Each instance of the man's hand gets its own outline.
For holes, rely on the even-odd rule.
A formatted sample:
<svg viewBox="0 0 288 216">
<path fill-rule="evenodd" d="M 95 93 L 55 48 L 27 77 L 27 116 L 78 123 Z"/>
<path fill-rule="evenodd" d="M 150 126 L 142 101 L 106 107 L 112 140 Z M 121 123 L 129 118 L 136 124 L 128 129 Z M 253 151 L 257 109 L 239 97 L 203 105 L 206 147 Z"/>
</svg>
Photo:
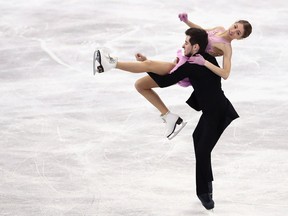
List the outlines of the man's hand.
<svg viewBox="0 0 288 216">
<path fill-rule="evenodd" d="M 196 55 L 189 58 L 188 61 L 189 63 L 196 64 L 204 66 L 205 62 L 205 60 L 202 55 L 198 54 L 196 54 Z"/>
<path fill-rule="evenodd" d="M 135 56 L 136 60 L 139 61 L 143 61 L 147 60 L 147 57 L 141 54 L 142 53 L 137 53 Z"/>
</svg>

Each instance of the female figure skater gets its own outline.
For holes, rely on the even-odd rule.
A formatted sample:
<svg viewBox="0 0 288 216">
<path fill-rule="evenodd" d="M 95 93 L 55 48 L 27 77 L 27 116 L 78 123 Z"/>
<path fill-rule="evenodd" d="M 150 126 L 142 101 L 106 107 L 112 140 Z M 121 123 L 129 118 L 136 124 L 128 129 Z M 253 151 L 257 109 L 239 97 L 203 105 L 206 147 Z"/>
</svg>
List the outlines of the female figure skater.
<svg viewBox="0 0 288 216">
<path fill-rule="evenodd" d="M 231 64 L 232 50 L 231 41 L 246 38 L 252 33 L 252 25 L 247 20 L 239 20 L 227 29 L 223 27 L 217 27 L 210 29 L 205 29 L 208 34 L 208 44 L 205 51 L 214 57 L 219 56 L 223 56 L 223 63 L 222 68 L 218 67 L 206 60 L 199 54 L 192 56 L 186 54 L 182 55 L 181 51 L 177 51 L 177 59 L 175 63 L 149 60 L 140 53 L 136 54 L 136 58 L 138 62 L 122 62 L 106 53 L 101 50 L 97 50 L 94 55 L 94 76 L 96 72 L 100 73 L 105 72 L 113 68 L 115 68 L 134 73 L 140 73 L 152 71 L 159 75 L 165 75 L 173 72 L 187 61 L 194 64 L 203 65 L 216 74 L 224 79 L 228 79 L 231 69 Z M 135 84 L 135 87 L 139 93 L 143 95 L 150 103 L 160 111 L 161 117 L 166 124 L 166 136 L 169 140 L 175 137 L 186 124 L 177 114 L 171 113 L 156 92 L 152 90 L 152 88 L 159 87 L 155 81 L 148 75 L 137 80 Z M 185 23 L 190 27 L 203 29 L 202 27 L 191 22 L 186 13 L 179 14 L 179 19 Z M 177 83 L 184 87 L 191 85 L 189 80 L 185 79 Z M 95 65 L 95 60 L 100 64 L 96 69 Z M 180 128 L 176 130 L 176 126 L 180 126 Z"/>
</svg>

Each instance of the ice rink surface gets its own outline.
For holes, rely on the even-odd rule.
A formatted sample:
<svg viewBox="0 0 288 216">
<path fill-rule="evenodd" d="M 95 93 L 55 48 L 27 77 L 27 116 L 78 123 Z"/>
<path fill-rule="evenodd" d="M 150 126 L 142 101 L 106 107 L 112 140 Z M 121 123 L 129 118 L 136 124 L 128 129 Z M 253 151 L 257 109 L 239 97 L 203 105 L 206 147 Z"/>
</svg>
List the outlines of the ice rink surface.
<svg viewBox="0 0 288 216">
<path fill-rule="evenodd" d="M 151 0 L 144 1 L 132 0 L 52 0 L 8 1 L 0 0 L 0 31 L 0 98 L 0 216 L 7 216 L 175 216 L 200 216 L 204 215 L 239 216 L 282 216 L 288 213 L 288 76 L 287 65 L 288 2 L 284 0 L 263 1 L 257 0 L 252 1 L 240 0 L 231 1 Z M 222 82 L 225 93 L 241 117 L 233 122 L 222 136 L 212 154 L 215 181 L 214 187 L 215 212 L 206 211 L 199 202 L 195 190 L 195 163 L 193 145 L 191 136 L 200 115 L 185 103 L 193 88 L 183 88 L 177 85 L 157 91 L 172 111 L 182 116 L 188 123 L 181 133 L 170 142 L 164 138 L 164 126 L 159 117 L 159 113 L 134 90 L 134 82 L 146 74 L 133 74 L 117 70 L 92 76 L 92 54 L 97 47 L 107 47 L 121 60 L 134 60 L 135 52 L 141 52 L 152 59 L 172 61 L 185 38 L 184 32 L 188 27 L 177 19 L 180 12 L 187 12 L 191 20 L 205 28 L 222 25 L 227 28 L 235 21 L 242 19 L 249 20 L 253 26 L 253 33 L 248 39 L 232 42 L 233 50 L 232 70 L 229 79 Z"/>
</svg>

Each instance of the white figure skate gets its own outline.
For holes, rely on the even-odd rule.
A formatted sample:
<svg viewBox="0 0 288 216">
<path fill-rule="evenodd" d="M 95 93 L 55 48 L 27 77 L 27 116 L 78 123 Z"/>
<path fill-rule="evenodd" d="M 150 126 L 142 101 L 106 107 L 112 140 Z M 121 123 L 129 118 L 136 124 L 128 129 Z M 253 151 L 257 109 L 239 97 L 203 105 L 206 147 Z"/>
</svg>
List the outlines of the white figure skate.
<svg viewBox="0 0 288 216">
<path fill-rule="evenodd" d="M 166 137 L 170 140 L 172 139 L 186 126 L 187 122 L 184 122 L 182 118 L 181 118 L 177 115 L 170 112 L 170 111 L 165 114 L 166 115 L 161 116 L 161 117 L 166 125 Z"/>
<path fill-rule="evenodd" d="M 110 54 L 101 49 L 94 51 L 93 62 L 93 70 L 94 76 L 96 73 L 100 73 L 108 71 L 116 67 L 116 66 L 118 59 L 114 57 L 111 57 Z M 96 66 L 96 63 L 98 63 L 98 66 Z"/>
</svg>

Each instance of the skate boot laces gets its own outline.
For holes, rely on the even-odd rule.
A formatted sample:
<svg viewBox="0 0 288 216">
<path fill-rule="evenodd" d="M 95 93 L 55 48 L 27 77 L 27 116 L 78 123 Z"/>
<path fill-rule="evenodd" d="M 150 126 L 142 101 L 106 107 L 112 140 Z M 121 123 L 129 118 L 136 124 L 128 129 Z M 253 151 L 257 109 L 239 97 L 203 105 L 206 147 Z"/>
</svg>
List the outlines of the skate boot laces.
<svg viewBox="0 0 288 216">
<path fill-rule="evenodd" d="M 110 56 L 110 54 L 106 54 L 106 58 L 107 58 L 110 64 L 113 64 L 117 62 L 117 59 Z"/>
</svg>

